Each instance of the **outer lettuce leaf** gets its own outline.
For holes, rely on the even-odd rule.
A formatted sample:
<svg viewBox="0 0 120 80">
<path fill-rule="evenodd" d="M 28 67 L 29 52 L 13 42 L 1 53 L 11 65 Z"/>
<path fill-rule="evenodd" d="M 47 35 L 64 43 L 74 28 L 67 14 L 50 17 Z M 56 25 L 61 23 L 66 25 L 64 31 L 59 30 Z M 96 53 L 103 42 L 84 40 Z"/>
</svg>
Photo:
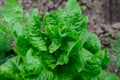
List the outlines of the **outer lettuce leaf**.
<svg viewBox="0 0 120 80">
<path fill-rule="evenodd" d="M 22 6 L 15 0 L 8 0 L 3 6 L 1 10 L 2 14 L 0 15 L 2 15 L 2 19 L 7 23 L 9 27 L 12 27 L 10 28 L 14 33 L 14 35 L 19 36 L 20 36 L 24 35 L 25 31 L 24 30 L 25 27 L 23 27 L 23 23 L 24 19 Z"/>
<path fill-rule="evenodd" d="M 9 34 L 10 34 L 10 33 L 7 27 L 0 23 L 0 30 L 1 30 L 6 33 Z"/>
<path fill-rule="evenodd" d="M 82 53 L 82 61 L 84 64 L 83 70 L 77 75 L 79 76 L 75 76 L 78 78 L 82 80 L 89 80 L 94 77 L 95 77 L 100 73 L 102 69 L 101 70 L 100 64 L 101 62 L 95 58 L 94 59 L 94 55 L 89 51 L 84 48 L 83 47 L 80 53 L 81 55 Z"/>
<path fill-rule="evenodd" d="M 66 5 L 66 11 L 73 13 L 80 13 L 78 14 L 82 15 L 82 10 L 81 12 L 80 6 L 77 2 L 76 0 L 69 0 Z"/>
<path fill-rule="evenodd" d="M 3 5 L 2 10 L 2 19 L 3 19 L 7 22 L 12 22 L 12 20 L 17 20 L 19 22 L 23 22 L 23 10 L 21 5 L 15 0 L 9 0 Z M 12 3 L 12 4 L 11 5 L 11 3 Z M 8 15 L 8 13 L 9 13 L 9 14 Z M 14 16 L 13 17 L 13 15 L 14 15 Z"/>
<path fill-rule="evenodd" d="M 10 59 L 6 62 L 4 64 L 0 65 L 0 78 L 3 80 L 9 80 L 7 79 L 12 80 L 19 80 L 17 79 L 21 80 L 19 74 L 20 71 L 19 70 L 21 67 L 19 64 L 20 64 L 21 58 L 20 56 L 15 56 L 17 57 L 14 57 Z M 19 66 L 19 69 L 18 68 Z"/>
<path fill-rule="evenodd" d="M 103 69 L 101 68 L 106 69 L 108 64 L 110 60 L 107 56 L 107 51 L 105 50 L 102 51 L 102 50 L 97 53 L 96 53 L 94 56 L 91 52 L 86 51 L 86 49 L 84 49 L 82 50 L 86 53 L 87 52 L 87 54 L 83 54 L 83 56 L 87 59 L 83 59 L 85 62 L 83 71 L 81 71 L 79 75 L 82 76 L 81 79 L 90 80 L 100 74 L 102 70 Z"/>
<path fill-rule="evenodd" d="M 84 45 L 84 47 L 94 54 L 95 53 L 97 53 L 101 48 L 101 44 L 99 38 L 97 37 L 98 36 L 92 33 L 89 32 L 86 34 L 88 37 Z"/>
<path fill-rule="evenodd" d="M 0 64 L 4 63 L 7 59 L 9 57 L 6 57 L 6 52 L 11 50 L 11 41 L 12 39 L 10 35 L 5 33 L 5 32 L 0 29 Z"/>
<path fill-rule="evenodd" d="M 100 66 L 100 63 L 102 63 L 98 60 L 93 58 L 89 60 L 85 63 L 84 69 L 85 68 L 80 74 L 82 75 L 82 77 L 86 78 L 88 80 L 93 78 L 97 76 L 98 74 L 99 76 L 99 74 L 102 70 Z"/>
<path fill-rule="evenodd" d="M 30 14 L 27 14 L 28 21 L 27 24 L 27 33 L 29 34 L 27 34 L 31 44 L 33 44 L 31 45 L 41 51 L 46 51 L 47 49 L 45 40 L 43 36 L 42 35 L 41 30 L 40 32 L 41 28 L 40 30 L 41 26 L 40 21 L 40 17 L 36 16 L 38 15 L 38 10 L 34 9 Z"/>
<path fill-rule="evenodd" d="M 90 52 L 94 54 L 100 51 L 101 47 L 101 44 L 99 39 L 98 36 L 92 33 L 85 30 L 84 30 L 80 32 L 80 39 L 82 39 L 84 44 L 83 47 L 90 51 Z"/>
<path fill-rule="evenodd" d="M 66 3 L 66 7 L 65 11 L 67 12 L 63 13 L 67 15 L 65 18 L 65 21 L 67 25 L 69 22 L 69 26 L 71 26 L 71 28 L 75 30 L 79 33 L 82 32 L 80 31 L 86 29 L 86 28 L 88 21 L 88 17 L 86 16 L 85 18 L 82 14 L 81 9 L 79 5 L 76 0 L 69 0 L 67 4 Z"/>
<path fill-rule="evenodd" d="M 34 52 L 33 49 L 29 49 L 28 52 L 27 52 L 25 57 L 23 57 L 24 67 L 23 74 L 21 75 L 28 76 L 33 74 L 37 74 L 41 72 L 43 65 L 41 61 L 41 57 L 39 55 L 39 57 L 35 54 L 38 54 Z"/>
<path fill-rule="evenodd" d="M 10 50 L 10 43 L 12 39 L 12 37 L 8 34 L 7 34 L 0 29 L 0 51 L 6 51 Z"/>
<path fill-rule="evenodd" d="M 84 63 L 89 60 L 94 56 L 90 51 L 84 48 L 82 48 L 82 51 L 81 49 L 80 54 L 84 57 L 82 59 Z"/>
<path fill-rule="evenodd" d="M 108 56 L 108 51 L 106 50 L 103 50 L 99 51 L 99 52 L 95 54 L 95 58 L 98 58 L 101 62 L 101 66 L 104 70 L 105 69 L 107 68 L 110 61 L 110 58 Z"/>
</svg>

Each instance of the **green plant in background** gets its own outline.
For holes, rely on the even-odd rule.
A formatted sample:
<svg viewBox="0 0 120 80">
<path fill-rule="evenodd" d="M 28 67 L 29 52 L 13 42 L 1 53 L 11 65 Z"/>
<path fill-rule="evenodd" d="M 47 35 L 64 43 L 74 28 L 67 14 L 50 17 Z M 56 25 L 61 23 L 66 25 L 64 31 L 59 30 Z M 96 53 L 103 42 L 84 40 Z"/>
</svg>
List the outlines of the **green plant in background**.
<svg viewBox="0 0 120 80">
<path fill-rule="evenodd" d="M 113 57 L 112 60 L 117 66 L 118 70 L 116 71 L 120 70 L 120 43 L 119 45 L 120 41 L 120 33 L 118 32 L 116 36 L 117 36 L 117 39 L 113 40 L 114 39 L 109 39 L 109 43 L 110 43 L 112 47 L 113 48 L 109 49 L 110 53 L 114 55 L 114 59 Z"/>
<path fill-rule="evenodd" d="M 104 74 L 103 70 L 106 69 L 108 64 L 110 60 L 107 55 L 107 50 L 101 50 L 101 45 L 99 40 L 97 36 L 94 34 L 86 30 L 87 25 L 88 21 L 88 17 L 87 16 L 83 16 L 79 5 L 76 0 L 69 0 L 66 5 L 66 7 L 64 10 L 60 9 L 58 11 L 50 13 L 46 13 L 44 17 L 43 22 L 41 22 L 41 18 L 38 14 L 38 10 L 37 9 L 33 9 L 30 13 L 23 13 L 23 10 L 21 5 L 15 0 L 9 0 L 2 6 L 1 13 L 1 19 L 2 21 L 0 27 L 0 31 L 9 37 L 7 41 L 5 41 L 5 44 L 8 44 L 11 39 L 15 41 L 16 43 L 17 44 L 12 47 L 9 48 L 13 50 L 14 50 L 15 54 L 12 58 L 10 58 L 4 63 L 0 65 L 0 79 L 5 80 L 107 80 L 105 75 L 105 78 L 100 78 L 100 76 L 104 76 L 99 74 Z M 1 36 L 1 40 L 6 38 L 2 35 Z M 112 80 L 113 80 L 114 76 L 107 79 Z M 4 39 L 0 43 L 4 44 Z M 44 26 L 41 26 L 41 23 L 43 23 Z M 116 80 L 120 80 L 117 77 Z M 41 29 L 44 28 L 44 30 Z M 8 35 L 9 32 L 9 36 Z"/>
<path fill-rule="evenodd" d="M 115 74 L 108 72 L 103 71 L 95 78 L 91 80 L 120 80 Z"/>
</svg>

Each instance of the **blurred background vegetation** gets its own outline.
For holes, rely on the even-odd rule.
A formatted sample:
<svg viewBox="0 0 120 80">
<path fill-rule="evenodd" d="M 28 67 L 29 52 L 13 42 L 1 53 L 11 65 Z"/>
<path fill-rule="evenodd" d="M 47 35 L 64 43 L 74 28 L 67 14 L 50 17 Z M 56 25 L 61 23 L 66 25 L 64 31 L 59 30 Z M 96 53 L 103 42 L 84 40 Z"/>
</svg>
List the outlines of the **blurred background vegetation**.
<svg viewBox="0 0 120 80">
<path fill-rule="evenodd" d="M 109 68 L 106 70 L 112 72 L 116 74 L 120 77 L 120 31 L 119 33 L 120 27 L 120 0 L 76 0 L 78 1 L 80 5 L 84 6 L 83 10 L 83 14 L 89 16 L 88 30 L 95 33 L 99 36 L 100 39 L 102 44 L 102 48 L 105 48 L 109 50 L 109 55 L 111 58 L 111 63 L 109 64 Z M 25 12 L 28 11 L 29 11 L 33 8 L 38 8 L 39 10 L 39 15 L 43 16 L 45 12 L 51 12 L 57 10 L 59 8 L 64 8 L 65 4 L 66 4 L 67 0 L 17 0 L 25 7 L 23 7 Z M 6 60 L 7 58 L 11 56 L 10 53 L 15 53 L 11 51 L 9 52 L 6 53 L 8 54 L 3 56 L 5 57 L 0 56 L 0 64 Z M 3 45 L 7 45 L 4 48 L 10 49 L 9 48 L 8 44 L 10 45 L 10 44 L 14 43 L 14 39 L 13 41 L 8 41 L 11 43 L 7 43 L 1 44 L 0 43 L 0 48 Z M 3 5 L 6 0 L 0 0 L 0 8 Z M 6 36 L 3 34 L 5 33 L 0 33 L 0 37 L 1 35 Z M 1 37 L 0 40 L 1 41 L 2 41 Z M 0 55 L 2 55 L 2 51 L 1 53 Z M 8 40 L 10 39 L 5 39 Z M 8 42 L 7 40 L 6 42 Z"/>
</svg>

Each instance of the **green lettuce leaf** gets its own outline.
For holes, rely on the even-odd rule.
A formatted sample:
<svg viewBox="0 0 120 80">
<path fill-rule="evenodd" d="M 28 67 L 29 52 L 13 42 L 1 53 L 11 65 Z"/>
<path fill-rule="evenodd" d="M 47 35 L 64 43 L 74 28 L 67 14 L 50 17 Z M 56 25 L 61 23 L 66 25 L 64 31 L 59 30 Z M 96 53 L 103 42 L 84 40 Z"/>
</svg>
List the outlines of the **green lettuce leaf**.
<svg viewBox="0 0 120 80">
<path fill-rule="evenodd" d="M 88 16 L 84 17 L 82 14 L 81 9 L 79 5 L 76 0 L 69 0 L 67 4 L 66 3 L 66 8 L 65 11 L 67 12 L 63 13 L 67 15 L 65 18 L 66 25 L 67 24 L 71 27 L 71 28 L 75 30 L 79 33 L 83 30 L 86 29 L 88 21 Z M 68 23 L 69 23 L 70 24 L 68 24 Z"/>
<path fill-rule="evenodd" d="M 7 34 L 0 29 L 0 51 L 9 51 L 11 49 L 10 45 L 12 38 L 9 34 Z"/>
<path fill-rule="evenodd" d="M 19 69 L 23 67 L 18 64 L 22 64 L 20 63 L 21 61 L 21 57 L 19 56 L 15 56 L 17 57 L 14 57 L 5 62 L 4 64 L 0 65 L 0 78 L 3 80 L 9 80 L 7 79 L 12 80 L 16 80 L 20 79 L 19 73 L 20 73 Z"/>
<path fill-rule="evenodd" d="M 23 57 L 24 67 L 23 74 L 24 76 L 28 76 L 33 74 L 37 74 L 41 72 L 43 65 L 41 61 L 41 57 L 39 55 L 39 57 L 35 55 L 38 54 L 34 52 L 33 49 L 29 49 L 28 52 L 27 52 L 25 57 Z"/>
<path fill-rule="evenodd" d="M 23 9 L 21 5 L 15 0 L 8 0 L 2 7 L 1 11 L 2 13 L 1 12 L 2 17 L 2 21 L 3 19 L 5 23 L 6 22 L 10 28 L 11 30 L 12 32 L 13 30 L 14 35 L 19 36 L 20 36 L 24 35 L 25 31 L 24 30 L 25 27 L 23 25 L 24 18 L 23 13 Z"/>
<path fill-rule="evenodd" d="M 94 54 L 95 53 L 97 53 L 101 48 L 101 44 L 99 38 L 97 37 L 98 36 L 92 33 L 89 32 L 86 34 L 88 37 L 84 45 L 84 47 Z"/>
<path fill-rule="evenodd" d="M 41 51 L 46 51 L 47 49 L 45 40 L 43 36 L 42 35 L 41 30 L 40 32 L 41 28 L 40 30 L 41 26 L 40 21 L 40 17 L 36 16 L 38 15 L 38 11 L 39 10 L 35 9 L 29 14 L 27 14 L 27 18 L 28 20 L 26 26 L 27 24 L 27 35 L 30 41 L 30 42 L 32 45 L 34 47 Z"/>
<path fill-rule="evenodd" d="M 66 9 L 65 10 L 72 13 L 80 13 L 78 14 L 82 15 L 82 11 L 81 11 L 79 3 L 78 4 L 76 0 L 69 0 L 66 5 Z"/>
<path fill-rule="evenodd" d="M 4 32 L 8 34 L 10 34 L 10 33 L 7 27 L 0 23 L 0 29 Z"/>
<path fill-rule="evenodd" d="M 17 42 L 14 48 L 14 51 L 18 54 L 22 56 L 25 56 L 27 52 L 31 47 L 31 43 L 30 45 L 29 40 L 26 36 L 22 36 L 18 38 L 17 37 Z M 21 47 L 22 47 L 22 48 L 21 49 Z"/>
<path fill-rule="evenodd" d="M 58 49 L 61 45 L 61 38 L 59 34 L 60 30 L 57 26 L 46 26 L 45 30 L 47 35 L 49 36 L 51 42 L 49 48 L 49 52 L 52 53 Z"/>
<path fill-rule="evenodd" d="M 101 66 L 104 70 L 105 69 L 107 68 L 110 61 L 110 58 L 108 56 L 108 51 L 106 50 L 103 50 L 99 51 L 99 52 L 95 54 L 95 57 L 99 59 L 101 62 Z"/>
</svg>

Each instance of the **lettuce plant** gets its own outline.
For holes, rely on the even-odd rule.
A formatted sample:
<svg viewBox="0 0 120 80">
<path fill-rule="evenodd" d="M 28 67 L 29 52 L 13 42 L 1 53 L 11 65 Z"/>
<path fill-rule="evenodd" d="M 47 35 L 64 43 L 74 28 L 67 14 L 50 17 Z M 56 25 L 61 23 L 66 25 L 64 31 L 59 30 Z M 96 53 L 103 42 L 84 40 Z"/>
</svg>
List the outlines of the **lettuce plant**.
<svg viewBox="0 0 120 80">
<path fill-rule="evenodd" d="M 106 68 L 108 64 L 110 59 L 107 56 L 107 50 L 101 50 L 101 44 L 96 34 L 90 32 L 86 29 L 88 21 L 88 16 L 83 16 L 81 11 L 81 7 L 79 5 L 76 0 L 69 0 L 66 5 L 65 9 L 59 9 L 58 11 L 50 13 L 46 13 L 42 21 L 40 16 L 38 16 L 38 11 L 37 9 L 33 9 L 32 11 L 28 13 L 24 13 L 23 10 L 22 6 L 15 0 L 9 0 L 2 6 L 1 11 L 1 16 L 0 29 L 3 33 L 8 35 L 9 33 L 10 38 L 16 41 L 16 44 L 12 47 L 11 47 L 14 51 L 16 55 L 9 59 L 4 63 L 0 65 L 0 78 L 3 80 L 91 80 L 96 77 Z M 0 37 L 3 38 L 5 37 Z"/>
</svg>

